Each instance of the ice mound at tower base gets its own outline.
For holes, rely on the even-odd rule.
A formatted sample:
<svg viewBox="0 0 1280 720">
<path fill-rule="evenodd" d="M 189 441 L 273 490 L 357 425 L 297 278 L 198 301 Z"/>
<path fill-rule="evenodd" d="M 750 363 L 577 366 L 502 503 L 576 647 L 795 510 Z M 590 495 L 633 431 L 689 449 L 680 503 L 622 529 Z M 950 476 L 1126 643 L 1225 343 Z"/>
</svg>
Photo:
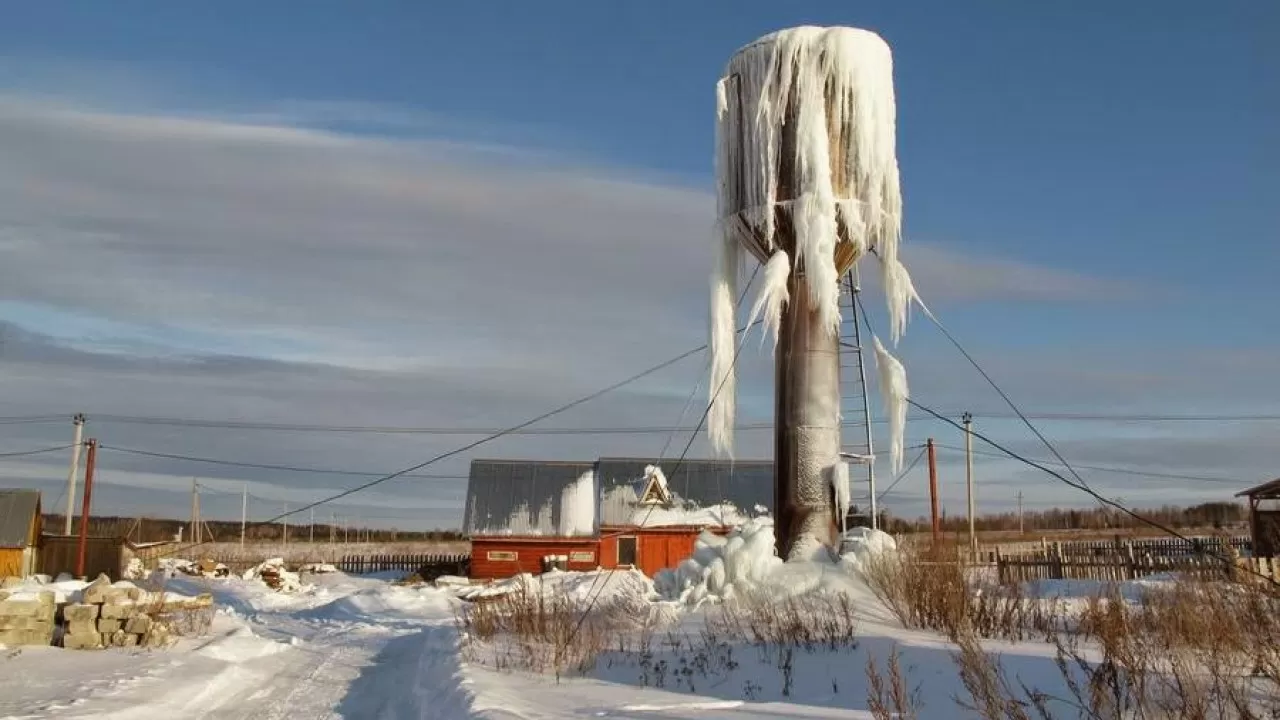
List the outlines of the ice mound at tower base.
<svg viewBox="0 0 1280 720">
<path fill-rule="evenodd" d="M 654 579 L 654 589 L 662 599 L 682 602 L 692 605 L 729 600 L 739 596 L 761 593 L 772 595 L 793 595 L 827 587 L 846 587 L 852 582 L 862 582 L 856 576 L 871 558 L 886 552 L 893 552 L 896 546 L 892 537 L 877 530 L 857 529 L 847 534 L 845 549 L 849 551 L 836 562 L 816 561 L 786 564 L 774 554 L 775 542 L 772 518 L 754 518 L 734 529 L 725 537 L 704 530 L 695 542 L 693 555 L 673 569 L 658 572 Z"/>
</svg>

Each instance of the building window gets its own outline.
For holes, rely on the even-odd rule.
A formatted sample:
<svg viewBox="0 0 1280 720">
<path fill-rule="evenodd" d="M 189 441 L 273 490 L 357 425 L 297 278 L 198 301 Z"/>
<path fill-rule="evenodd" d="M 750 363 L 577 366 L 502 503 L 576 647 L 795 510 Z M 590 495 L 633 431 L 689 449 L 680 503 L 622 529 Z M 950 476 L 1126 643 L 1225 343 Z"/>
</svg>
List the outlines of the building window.
<svg viewBox="0 0 1280 720">
<path fill-rule="evenodd" d="M 569 562 L 580 563 L 590 563 L 595 561 L 595 553 L 592 551 L 582 551 L 580 552 L 573 552 L 569 553 Z"/>
<path fill-rule="evenodd" d="M 617 547 L 617 564 L 620 566 L 633 566 L 637 564 L 637 538 L 634 536 L 619 537 Z"/>
<path fill-rule="evenodd" d="M 489 561 L 516 561 L 518 558 L 518 554 L 513 551 L 488 551 L 486 556 Z"/>
</svg>

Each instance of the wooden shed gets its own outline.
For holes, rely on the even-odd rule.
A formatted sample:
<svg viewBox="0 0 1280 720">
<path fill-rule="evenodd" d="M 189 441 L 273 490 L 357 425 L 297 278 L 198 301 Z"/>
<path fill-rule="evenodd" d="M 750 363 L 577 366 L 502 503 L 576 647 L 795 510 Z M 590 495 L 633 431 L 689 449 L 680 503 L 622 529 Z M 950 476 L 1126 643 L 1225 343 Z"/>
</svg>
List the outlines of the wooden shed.
<svg viewBox="0 0 1280 720">
<path fill-rule="evenodd" d="M 1253 557 L 1270 558 L 1280 557 L 1280 478 L 1237 493 L 1237 497 L 1247 497 L 1249 504 Z"/>
<path fill-rule="evenodd" d="M 27 489 L 0 489 L 0 577 L 16 576 L 21 577 L 34 574 L 38 566 L 39 542 L 41 536 L 42 522 L 41 495 L 39 491 Z"/>
</svg>

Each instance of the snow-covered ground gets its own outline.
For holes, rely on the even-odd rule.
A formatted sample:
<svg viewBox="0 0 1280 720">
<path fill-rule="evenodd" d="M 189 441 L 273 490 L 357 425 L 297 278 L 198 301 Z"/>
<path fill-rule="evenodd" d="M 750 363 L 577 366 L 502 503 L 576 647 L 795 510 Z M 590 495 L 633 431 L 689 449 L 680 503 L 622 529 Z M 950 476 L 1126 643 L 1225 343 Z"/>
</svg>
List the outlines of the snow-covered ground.
<svg viewBox="0 0 1280 720">
<path fill-rule="evenodd" d="M 734 555 L 754 546 L 749 533 L 704 547 L 698 559 L 657 586 L 636 572 L 564 573 L 522 577 L 489 586 L 482 602 L 502 593 L 523 592 L 576 605 L 598 595 L 600 607 L 661 620 L 661 628 L 639 647 L 635 637 L 613 639 L 586 676 L 541 674 L 503 668 L 463 646 L 458 623 L 459 587 L 397 586 L 390 575 L 356 577 L 338 573 L 310 575 L 296 592 L 276 592 L 254 577 L 168 579 L 165 590 L 191 596 L 210 591 L 220 608 L 208 637 L 184 639 L 169 650 L 115 649 L 95 652 L 42 648 L 9 649 L 0 654 L 0 718 L 88 717 L 101 718 L 430 718 L 435 720 L 588 718 L 747 720 L 869 718 L 867 663 L 873 660 L 884 673 L 889 657 L 897 653 L 909 686 L 919 694 L 921 717 L 970 718 L 955 702 L 967 695 L 955 665 L 956 646 L 934 633 L 904 630 L 861 580 L 853 552 L 840 562 L 749 564 Z M 855 616 L 856 630 L 844 641 L 787 651 L 715 629 L 725 602 L 743 602 L 761 596 L 778 605 L 844 597 Z M 1063 690 L 1052 647 L 1041 642 L 985 642 L 1016 681 L 1054 693 Z M 1099 590 L 1086 583 L 1060 583 L 1041 589 L 1048 595 L 1080 598 Z M 880 538 L 864 538 L 856 554 L 875 546 L 887 551 Z M 705 589 L 691 595 L 689 587 L 701 583 Z"/>
</svg>

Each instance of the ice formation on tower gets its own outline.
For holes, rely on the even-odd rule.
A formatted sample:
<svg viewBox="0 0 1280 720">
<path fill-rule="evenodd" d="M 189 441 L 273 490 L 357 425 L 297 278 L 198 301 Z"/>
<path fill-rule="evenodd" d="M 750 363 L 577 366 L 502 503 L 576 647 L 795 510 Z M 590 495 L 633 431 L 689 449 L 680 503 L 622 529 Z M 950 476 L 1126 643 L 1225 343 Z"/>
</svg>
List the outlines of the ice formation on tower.
<svg viewBox="0 0 1280 720">
<path fill-rule="evenodd" d="M 892 339 L 896 342 L 905 327 L 909 306 L 916 295 L 898 254 L 903 212 L 896 155 L 896 115 L 890 47 L 875 33 L 853 28 L 798 27 L 770 34 L 736 52 L 716 88 L 717 129 L 716 160 L 719 236 L 712 282 L 711 317 L 711 397 L 708 430 L 713 449 L 724 456 L 733 454 L 735 321 L 742 248 L 766 263 L 764 287 L 752 313 L 763 310 L 768 330 L 776 336 L 785 293 L 787 275 L 794 271 L 803 273 L 818 322 L 833 333 L 839 330 L 839 274 L 873 250 L 881 261 Z M 792 232 L 794 247 L 779 246 L 780 220 Z M 901 415 L 894 415 L 892 448 L 901 448 Z M 791 187 L 779 187 L 784 168 Z"/>
</svg>

